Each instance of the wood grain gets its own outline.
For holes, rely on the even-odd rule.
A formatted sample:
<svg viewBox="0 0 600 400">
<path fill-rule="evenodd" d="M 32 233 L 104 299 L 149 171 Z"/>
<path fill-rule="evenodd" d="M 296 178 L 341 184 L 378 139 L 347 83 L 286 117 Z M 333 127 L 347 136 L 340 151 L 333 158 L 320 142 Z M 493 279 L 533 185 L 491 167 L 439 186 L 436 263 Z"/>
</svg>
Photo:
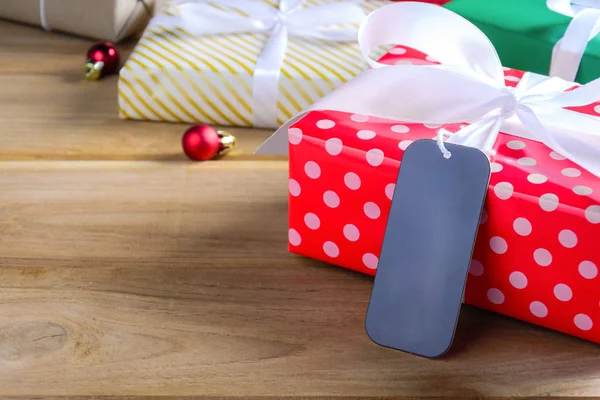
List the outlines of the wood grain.
<svg viewBox="0 0 600 400">
<path fill-rule="evenodd" d="M 23 160 L 185 160 L 181 147 L 181 136 L 189 125 L 176 123 L 163 123 L 140 121 L 127 121 L 118 119 L 117 94 L 117 75 L 95 82 L 83 80 L 82 68 L 86 53 L 93 41 L 73 37 L 58 33 L 48 33 L 38 29 L 0 20 L 0 140 L 0 161 Z M 222 160 L 246 159 L 271 134 L 272 130 L 225 128 L 238 137 L 238 148 Z M 134 43 L 130 41 L 119 46 L 124 60 L 129 55 Z"/>
<path fill-rule="evenodd" d="M 185 163 L 179 144 L 185 125 L 117 120 L 116 77 L 93 83 L 81 80 L 81 64 L 90 41 L 0 21 L 0 314 L 0 396 L 30 398 L 169 395 L 204 398 L 237 396 L 308 397 L 394 397 L 571 396 L 600 395 L 600 346 L 477 309 L 464 307 L 452 352 L 439 360 L 428 360 L 375 346 L 365 335 L 363 321 L 372 283 L 370 278 L 287 253 L 287 162 L 280 159 L 257 158 L 250 154 L 271 132 L 234 129 L 241 143 L 237 151 L 217 162 Z M 125 58 L 132 47 L 132 42 L 120 46 Z"/>
<path fill-rule="evenodd" d="M 233 161 L 193 164 L 146 162 L 0 162 L 0 350 L 0 395 L 132 395 L 267 396 L 363 396 L 600 395 L 600 347 L 580 340 L 465 306 L 452 352 L 440 360 L 428 360 L 379 347 L 370 342 L 362 328 L 372 280 L 338 268 L 286 253 L 287 209 L 286 162 Z"/>
</svg>

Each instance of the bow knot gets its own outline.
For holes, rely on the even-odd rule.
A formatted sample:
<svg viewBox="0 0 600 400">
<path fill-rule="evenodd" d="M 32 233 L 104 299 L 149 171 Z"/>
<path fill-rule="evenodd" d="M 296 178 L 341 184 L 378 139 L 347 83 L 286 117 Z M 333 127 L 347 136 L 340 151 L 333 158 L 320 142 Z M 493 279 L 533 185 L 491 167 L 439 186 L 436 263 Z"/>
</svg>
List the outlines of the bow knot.
<svg viewBox="0 0 600 400">
<path fill-rule="evenodd" d="M 302 2 L 298 2 L 295 4 L 286 3 L 286 0 L 280 2 L 278 10 L 276 12 L 276 19 L 278 23 L 284 24 L 288 23 L 293 16 L 293 14 L 299 10 Z"/>
<path fill-rule="evenodd" d="M 503 119 L 507 119 L 512 117 L 516 112 L 518 108 L 521 104 L 519 99 L 517 98 L 515 89 L 511 87 L 503 88 L 503 90 L 506 94 L 502 105 L 500 109 L 500 115 Z"/>
<path fill-rule="evenodd" d="M 279 23 L 286 23 L 289 17 L 289 14 L 286 12 L 282 12 L 280 11 L 277 15 L 277 19 Z"/>
</svg>

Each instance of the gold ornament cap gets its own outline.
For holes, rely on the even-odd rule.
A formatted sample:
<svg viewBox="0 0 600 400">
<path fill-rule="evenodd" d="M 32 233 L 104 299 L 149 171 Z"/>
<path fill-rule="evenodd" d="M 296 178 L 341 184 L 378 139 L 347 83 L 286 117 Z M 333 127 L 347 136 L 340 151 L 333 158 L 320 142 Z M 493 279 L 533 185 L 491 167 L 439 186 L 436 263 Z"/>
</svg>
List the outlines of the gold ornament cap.
<svg viewBox="0 0 600 400">
<path fill-rule="evenodd" d="M 230 133 L 226 131 L 220 130 L 218 130 L 217 133 L 221 139 L 220 141 L 221 147 L 221 148 L 218 153 L 220 155 L 224 154 L 228 152 L 234 147 L 236 146 L 237 142 L 236 137 Z"/>
<path fill-rule="evenodd" d="M 91 59 L 85 62 L 84 69 L 84 77 L 88 80 L 96 80 L 100 79 L 102 75 L 102 71 L 104 67 L 104 62 L 100 61 L 95 61 Z"/>
</svg>

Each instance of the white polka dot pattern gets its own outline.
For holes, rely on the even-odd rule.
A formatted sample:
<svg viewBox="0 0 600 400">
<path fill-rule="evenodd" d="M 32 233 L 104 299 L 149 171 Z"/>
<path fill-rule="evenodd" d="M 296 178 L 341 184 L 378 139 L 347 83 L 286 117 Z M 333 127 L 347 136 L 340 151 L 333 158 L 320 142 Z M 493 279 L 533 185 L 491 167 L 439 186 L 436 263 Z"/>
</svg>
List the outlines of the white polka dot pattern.
<svg viewBox="0 0 600 400">
<path fill-rule="evenodd" d="M 326 119 L 322 120 L 321 120 L 316 123 L 316 126 L 321 129 L 330 129 L 334 127 L 336 125 L 334 121 Z"/>
<path fill-rule="evenodd" d="M 374 131 L 370 130 L 361 130 L 357 132 L 357 137 L 360 139 L 364 140 L 368 140 L 372 139 L 376 137 L 376 133 Z"/>
<path fill-rule="evenodd" d="M 344 182 L 347 187 L 352 190 L 357 190 L 359 189 L 361 185 L 361 181 L 359 176 L 356 173 L 350 172 L 346 174 L 344 178 Z"/>
<path fill-rule="evenodd" d="M 383 163 L 384 159 L 384 154 L 382 150 L 378 149 L 370 149 L 366 154 L 366 160 L 368 164 L 375 167 L 380 165 Z"/>
<path fill-rule="evenodd" d="M 578 267 L 578 270 L 581 276 L 586 279 L 593 279 L 597 277 L 598 273 L 598 269 L 594 263 L 586 260 L 581 262 Z"/>
<path fill-rule="evenodd" d="M 385 194 L 388 199 L 392 200 L 396 185 L 393 183 L 389 183 L 391 184 L 386 185 L 385 190 Z"/>
<path fill-rule="evenodd" d="M 600 180 L 581 167 L 540 143 L 500 132 L 490 156 L 490 185 L 470 266 L 464 302 L 599 342 L 600 298 L 591 294 L 600 292 L 600 255 L 594 238 L 600 237 Z M 415 140 L 431 139 L 441 126 L 386 120 L 374 116 L 316 111 L 311 111 L 307 116 L 292 126 L 288 132 L 290 159 L 289 194 L 290 207 L 289 246 L 291 251 L 373 275 L 377 268 L 379 252 L 404 150 Z M 403 49 L 401 54 L 389 62 L 418 59 L 412 49 Z M 442 126 L 450 132 L 457 132 L 462 124 Z M 516 81 L 521 76 L 518 70 L 510 70 Z M 403 194 L 399 186 L 397 196 Z"/>
<path fill-rule="evenodd" d="M 473 259 L 470 264 L 469 272 L 470 274 L 475 276 L 479 276 L 483 275 L 484 271 L 484 268 L 481 262 L 478 261 Z"/>
<path fill-rule="evenodd" d="M 560 244 L 567 248 L 572 248 L 576 246 L 577 245 L 578 239 L 576 235 L 573 231 L 565 229 L 565 230 L 560 231 L 558 237 Z"/>
<path fill-rule="evenodd" d="M 350 116 L 350 119 L 355 122 L 367 122 L 369 119 L 369 117 L 365 115 L 355 114 L 354 114 Z"/>
<path fill-rule="evenodd" d="M 399 148 L 404 151 L 405 150 L 407 149 L 409 145 L 414 141 L 411 140 L 402 140 L 398 145 Z"/>
<path fill-rule="evenodd" d="M 510 282 L 512 286 L 518 289 L 524 289 L 527 285 L 528 281 L 526 275 L 519 271 L 515 271 L 510 274 L 509 279 Z"/>
<path fill-rule="evenodd" d="M 301 243 L 302 242 L 300 234 L 294 229 L 289 229 L 288 235 L 289 241 L 289 243 L 293 246 L 299 246 Z"/>
<path fill-rule="evenodd" d="M 312 161 L 308 161 L 305 165 L 305 172 L 308 177 L 312 179 L 316 179 L 320 177 L 321 171 L 320 167 L 316 162 Z"/>
<path fill-rule="evenodd" d="M 302 130 L 301 130 L 297 128 L 290 128 L 288 131 L 288 138 L 290 143 L 294 145 L 298 145 L 302 140 L 303 134 Z"/>
<path fill-rule="evenodd" d="M 568 285 L 561 283 L 555 286 L 553 291 L 556 298 L 561 301 L 566 302 L 572 299 L 573 293 L 571 289 Z"/>
<path fill-rule="evenodd" d="M 531 174 L 527 176 L 528 181 L 534 184 L 542 184 L 546 182 L 547 182 L 548 178 L 545 175 L 537 173 L 533 173 L 535 174 Z"/>
<path fill-rule="evenodd" d="M 479 224 L 483 224 L 487 221 L 488 215 L 486 210 L 484 209 L 482 209 L 482 212 L 480 218 Z"/>
<path fill-rule="evenodd" d="M 493 190 L 495 194 L 499 199 L 506 200 L 510 199 L 513 193 L 514 189 L 513 185 L 511 183 L 507 182 L 500 182 L 495 185 Z"/>
<path fill-rule="evenodd" d="M 545 304 L 539 301 L 534 301 L 530 303 L 530 310 L 533 315 L 539 318 L 545 318 L 548 314 L 548 310 Z"/>
<path fill-rule="evenodd" d="M 562 175 L 566 176 L 567 177 L 578 177 L 581 175 L 581 171 L 579 169 L 575 168 L 566 168 L 561 171 Z"/>
<path fill-rule="evenodd" d="M 517 161 L 520 165 L 527 166 L 535 166 L 537 163 L 535 159 L 528 157 L 524 157 L 517 160 Z"/>
<path fill-rule="evenodd" d="M 358 229 L 355 225 L 351 224 L 348 224 L 344 226 L 343 231 L 344 236 L 350 241 L 355 242 L 359 239 L 360 235 L 360 233 Z"/>
<path fill-rule="evenodd" d="M 540 248 L 535 250 L 533 255 L 535 262 L 539 265 L 543 267 L 550 265 L 552 261 L 552 257 L 551 253 L 547 250 L 543 248 Z"/>
<path fill-rule="evenodd" d="M 391 49 L 390 49 L 389 53 L 391 54 L 398 55 L 402 55 L 408 52 L 407 51 L 405 48 L 400 47 L 396 47 Z"/>
<path fill-rule="evenodd" d="M 292 196 L 296 197 L 300 195 L 301 193 L 301 187 L 299 183 L 294 179 L 289 179 L 289 191 Z"/>
<path fill-rule="evenodd" d="M 592 319 L 587 315 L 585 314 L 577 314 L 574 318 L 574 323 L 576 327 L 584 331 L 588 331 L 592 329 L 593 323 Z"/>
<path fill-rule="evenodd" d="M 367 253 L 363 255 L 362 260 L 365 266 L 370 269 L 376 269 L 378 264 L 378 257 L 371 253 Z"/>
<path fill-rule="evenodd" d="M 404 125 L 394 125 L 391 127 L 391 131 L 397 133 L 406 133 L 410 132 L 410 130 L 408 126 Z"/>
<path fill-rule="evenodd" d="M 341 139 L 337 138 L 331 138 L 326 141 L 325 146 L 327 153 L 333 156 L 337 156 L 338 155 L 342 152 L 343 146 Z"/>
<path fill-rule="evenodd" d="M 307 227 L 313 230 L 317 230 L 320 226 L 320 220 L 318 216 L 316 214 L 312 213 L 306 213 L 304 219 L 305 223 Z"/>
<path fill-rule="evenodd" d="M 340 204 L 340 199 L 338 195 L 335 191 L 329 190 L 323 193 L 323 200 L 326 205 L 331 208 L 337 208 Z"/>
<path fill-rule="evenodd" d="M 593 193 L 593 190 L 589 187 L 579 185 L 581 186 L 576 186 L 573 188 L 573 192 L 578 195 L 583 196 L 587 196 Z"/>
<path fill-rule="evenodd" d="M 513 227 L 515 231 L 515 232 L 521 236 L 528 236 L 532 231 L 532 226 L 530 222 L 525 218 L 520 217 L 514 220 Z"/>
<path fill-rule="evenodd" d="M 526 146 L 526 145 L 523 141 L 517 140 L 512 140 L 507 143 L 507 147 L 513 150 L 521 150 L 525 148 Z"/>
<path fill-rule="evenodd" d="M 503 167 L 501 164 L 494 162 L 493 161 L 490 165 L 491 172 L 493 173 L 502 171 Z"/>
<path fill-rule="evenodd" d="M 539 204 L 542 209 L 543 210 L 549 212 L 553 211 L 557 209 L 559 204 L 559 200 L 557 196 L 554 194 L 550 193 L 546 193 L 541 196 L 539 200 Z"/>
<path fill-rule="evenodd" d="M 323 245 L 323 250 L 328 257 L 334 258 L 338 257 L 340 252 L 338 247 L 337 244 L 331 241 L 326 241 Z"/>
<path fill-rule="evenodd" d="M 490 238 L 490 246 L 492 251 L 497 254 L 502 254 L 506 253 L 508 249 L 508 245 L 505 239 L 502 238 L 498 236 L 497 236 Z"/>
<path fill-rule="evenodd" d="M 495 288 L 490 288 L 487 292 L 487 296 L 490 302 L 497 305 L 504 303 L 505 297 L 504 295 L 499 289 Z"/>
<path fill-rule="evenodd" d="M 593 205 L 586 208 L 585 213 L 585 217 L 589 222 L 593 224 L 597 224 L 600 223 L 600 206 L 598 205 Z"/>
<path fill-rule="evenodd" d="M 376 203 L 372 202 L 367 202 L 366 204 L 365 202 L 363 209 L 366 216 L 371 219 L 378 219 L 381 214 L 380 208 L 379 207 Z"/>
</svg>

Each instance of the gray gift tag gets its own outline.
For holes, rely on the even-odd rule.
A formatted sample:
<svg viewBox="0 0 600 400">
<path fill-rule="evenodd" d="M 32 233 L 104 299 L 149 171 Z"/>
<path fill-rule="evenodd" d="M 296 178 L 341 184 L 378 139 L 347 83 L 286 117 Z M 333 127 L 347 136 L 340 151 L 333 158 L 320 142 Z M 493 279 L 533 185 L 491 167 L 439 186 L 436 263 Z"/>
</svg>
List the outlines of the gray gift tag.
<svg viewBox="0 0 600 400">
<path fill-rule="evenodd" d="M 427 357 L 442 356 L 451 346 L 458 319 L 471 258 L 490 177 L 490 164 L 486 156 L 478 149 L 459 145 L 445 144 L 452 156 L 445 158 L 435 142 L 430 140 L 418 140 L 409 146 L 403 156 L 390 211 L 365 323 L 368 335 L 376 344 Z"/>
</svg>

